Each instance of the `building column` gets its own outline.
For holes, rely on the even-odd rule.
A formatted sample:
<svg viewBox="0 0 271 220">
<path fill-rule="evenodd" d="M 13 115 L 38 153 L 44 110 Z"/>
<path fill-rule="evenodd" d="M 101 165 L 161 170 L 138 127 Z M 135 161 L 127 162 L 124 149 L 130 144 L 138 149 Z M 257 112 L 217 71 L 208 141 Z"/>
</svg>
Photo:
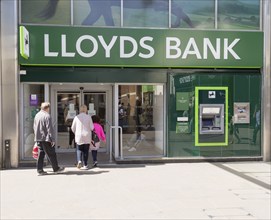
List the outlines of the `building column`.
<svg viewBox="0 0 271 220">
<path fill-rule="evenodd" d="M 269 1 L 262 1 L 263 3 L 263 12 L 262 16 L 263 20 L 264 40 L 264 55 L 263 78 L 263 103 L 262 107 L 263 111 L 262 122 L 263 120 L 262 133 L 263 158 L 264 161 L 270 161 L 271 159 L 271 146 L 270 142 L 271 136 L 271 95 L 271 68 L 270 70 L 271 61 L 271 14 L 270 16 L 271 10 L 271 2 Z"/>
<path fill-rule="evenodd" d="M 19 82 L 18 71 L 19 73 L 18 64 L 18 58 L 17 54 L 18 48 L 17 32 L 18 18 L 18 4 L 18 0 L 13 0 L 11 1 L 0 1 L 1 12 L 0 25 L 0 35 L 1 43 L 0 52 L 1 58 L 0 63 L 1 91 L 0 96 L 1 103 L 0 108 L 1 114 L 0 121 L 1 125 L 0 130 L 1 135 L 0 161 L 1 167 L 8 168 L 6 161 L 10 161 L 10 167 L 18 167 L 19 157 L 19 107 L 18 92 Z M 6 153 L 5 144 L 5 140 L 10 140 L 10 148 L 8 153 Z M 9 153 L 11 157 L 6 157 Z"/>
</svg>

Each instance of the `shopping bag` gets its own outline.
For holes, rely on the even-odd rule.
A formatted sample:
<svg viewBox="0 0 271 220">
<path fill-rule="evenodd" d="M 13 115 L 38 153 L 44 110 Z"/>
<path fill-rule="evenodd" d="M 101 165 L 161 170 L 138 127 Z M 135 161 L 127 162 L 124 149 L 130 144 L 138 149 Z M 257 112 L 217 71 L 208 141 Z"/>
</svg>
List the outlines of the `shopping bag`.
<svg viewBox="0 0 271 220">
<path fill-rule="evenodd" d="M 33 158 L 37 160 L 38 158 L 38 151 L 39 149 L 37 143 L 35 143 L 33 147 L 32 154 Z"/>
</svg>

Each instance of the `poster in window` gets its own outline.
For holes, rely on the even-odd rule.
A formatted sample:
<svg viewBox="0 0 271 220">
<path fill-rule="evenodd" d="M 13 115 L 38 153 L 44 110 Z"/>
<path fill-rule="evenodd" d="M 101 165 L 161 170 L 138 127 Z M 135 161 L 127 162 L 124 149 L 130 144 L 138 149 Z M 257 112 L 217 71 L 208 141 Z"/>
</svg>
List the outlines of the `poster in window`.
<svg viewBox="0 0 271 220">
<path fill-rule="evenodd" d="M 37 106 L 38 104 L 38 98 L 37 94 L 30 94 L 30 106 Z"/>
<path fill-rule="evenodd" d="M 177 122 L 176 125 L 176 133 L 189 133 L 189 123 L 187 122 Z"/>
<path fill-rule="evenodd" d="M 185 92 L 177 92 L 176 95 L 176 110 L 179 111 L 184 111 L 189 109 L 189 93 Z"/>
<path fill-rule="evenodd" d="M 237 124 L 246 124 L 250 123 L 250 103 L 246 102 L 235 102 L 234 105 L 234 123 Z"/>
</svg>

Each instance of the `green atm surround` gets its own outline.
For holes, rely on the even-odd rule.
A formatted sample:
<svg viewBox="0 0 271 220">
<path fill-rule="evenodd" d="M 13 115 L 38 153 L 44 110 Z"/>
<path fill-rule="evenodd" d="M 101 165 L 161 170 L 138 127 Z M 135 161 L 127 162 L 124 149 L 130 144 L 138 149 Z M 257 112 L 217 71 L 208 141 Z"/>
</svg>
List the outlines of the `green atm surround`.
<svg viewBox="0 0 271 220">
<path fill-rule="evenodd" d="M 195 146 L 220 146 L 228 146 L 228 87 L 195 87 Z M 223 90 L 225 91 L 224 116 L 224 141 L 220 142 L 200 142 L 199 137 L 200 133 L 199 128 L 200 121 L 199 114 L 199 107 L 201 103 L 199 103 L 199 95 L 200 91 L 205 91 L 219 91 Z"/>
</svg>

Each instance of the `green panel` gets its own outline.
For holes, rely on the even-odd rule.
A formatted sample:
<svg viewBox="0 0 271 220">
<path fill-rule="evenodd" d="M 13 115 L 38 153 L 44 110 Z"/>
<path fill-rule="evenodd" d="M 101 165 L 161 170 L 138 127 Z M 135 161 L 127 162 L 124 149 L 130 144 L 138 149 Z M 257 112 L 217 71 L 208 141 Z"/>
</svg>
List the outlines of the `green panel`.
<svg viewBox="0 0 271 220">
<path fill-rule="evenodd" d="M 214 86 L 221 85 L 221 81 L 222 79 L 220 75 L 220 74 L 215 75 L 203 74 L 198 77 L 200 82 L 200 85 L 203 86 Z"/>
<path fill-rule="evenodd" d="M 263 64 L 263 33 L 256 31 L 252 32 L 240 31 L 210 31 L 170 29 L 147 29 L 125 28 L 107 28 L 85 27 L 33 26 L 26 26 L 30 35 L 30 56 L 27 60 L 19 55 L 19 63 L 22 65 L 41 66 L 89 66 L 104 67 L 108 66 L 113 67 L 169 67 L 176 68 L 180 67 L 217 68 L 261 68 Z"/>
<path fill-rule="evenodd" d="M 254 156 L 261 156 L 261 130 L 256 128 L 256 119 L 254 116 L 256 105 L 261 105 L 261 74 L 250 71 L 239 71 L 212 73 L 201 72 L 197 73 L 185 74 L 183 70 L 173 70 L 169 76 L 168 101 L 168 156 L 173 157 L 196 157 L 200 156 L 207 157 L 231 157 Z M 210 87 L 218 86 L 219 87 L 228 87 L 228 115 L 224 122 L 227 123 L 228 133 L 228 146 L 223 146 L 219 145 L 215 146 L 209 146 L 199 147 L 195 146 L 195 118 L 194 118 L 196 109 L 194 104 L 196 104 L 194 95 L 195 87 L 208 86 L 208 80 L 210 83 Z M 250 102 L 250 124 L 239 124 L 233 125 L 231 120 L 233 115 L 233 107 L 235 102 Z M 189 92 L 189 111 L 176 111 L 176 94 L 179 92 Z M 184 115 L 188 115 L 189 119 L 189 129 L 188 133 L 176 133 L 177 117 L 181 117 Z"/>
<path fill-rule="evenodd" d="M 111 68 L 109 69 L 103 68 L 45 68 L 47 67 L 42 68 L 29 67 L 24 69 L 26 70 L 26 75 L 21 75 L 19 79 L 23 82 L 86 82 L 115 83 L 130 82 L 135 83 L 139 82 L 144 83 L 165 83 L 167 80 L 167 70 L 159 69 L 129 69 Z"/>
</svg>

